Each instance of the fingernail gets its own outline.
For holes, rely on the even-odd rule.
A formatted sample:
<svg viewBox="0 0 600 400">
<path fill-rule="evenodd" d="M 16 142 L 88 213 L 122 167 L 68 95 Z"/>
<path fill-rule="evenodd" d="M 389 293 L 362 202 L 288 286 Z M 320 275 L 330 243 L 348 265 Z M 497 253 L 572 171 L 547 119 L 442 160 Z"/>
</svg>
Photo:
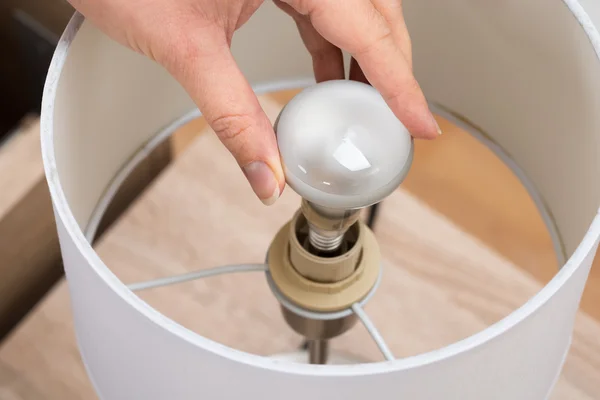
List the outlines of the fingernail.
<svg viewBox="0 0 600 400">
<path fill-rule="evenodd" d="M 274 204 L 279 197 L 280 193 L 278 183 L 270 167 L 265 163 L 258 160 L 247 165 L 243 169 L 244 173 L 255 193 L 264 204 L 268 206 Z"/>
<path fill-rule="evenodd" d="M 434 116 L 433 119 L 434 120 L 438 135 L 442 135 L 443 132 L 442 131 L 436 119 L 435 118 Z"/>
</svg>

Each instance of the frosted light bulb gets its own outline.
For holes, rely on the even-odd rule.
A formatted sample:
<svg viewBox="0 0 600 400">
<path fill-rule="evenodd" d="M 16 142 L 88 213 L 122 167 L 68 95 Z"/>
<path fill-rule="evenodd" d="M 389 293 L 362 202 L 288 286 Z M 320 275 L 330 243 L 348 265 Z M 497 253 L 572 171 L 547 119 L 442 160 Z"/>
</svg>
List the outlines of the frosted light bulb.
<svg viewBox="0 0 600 400">
<path fill-rule="evenodd" d="M 381 201 L 395 190 L 405 178 L 410 168 L 413 152 L 413 141 L 408 131 L 393 113 L 377 90 L 367 84 L 347 80 L 326 81 L 308 88 L 297 95 L 284 107 L 275 125 L 279 149 L 288 185 L 302 197 L 315 205 L 332 209 L 353 209 L 365 207 Z"/>
</svg>

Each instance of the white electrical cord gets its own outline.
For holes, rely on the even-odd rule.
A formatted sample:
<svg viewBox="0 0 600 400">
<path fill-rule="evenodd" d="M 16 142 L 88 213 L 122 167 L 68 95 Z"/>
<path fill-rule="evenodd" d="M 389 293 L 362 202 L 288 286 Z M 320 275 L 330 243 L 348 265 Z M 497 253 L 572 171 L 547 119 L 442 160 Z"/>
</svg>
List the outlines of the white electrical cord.
<svg viewBox="0 0 600 400">
<path fill-rule="evenodd" d="M 267 270 L 267 265 L 263 264 L 241 264 L 239 265 L 231 265 L 218 267 L 196 271 L 180 275 L 172 276 L 144 282 L 141 282 L 128 285 L 128 288 L 133 291 L 138 291 L 155 288 L 181 283 L 203 278 L 226 274 L 242 272 L 265 271 Z"/>
<path fill-rule="evenodd" d="M 395 358 L 377 329 L 372 322 L 359 303 L 354 303 L 351 308 L 360 320 L 377 345 L 384 356 L 388 361 L 393 361 Z"/>
</svg>

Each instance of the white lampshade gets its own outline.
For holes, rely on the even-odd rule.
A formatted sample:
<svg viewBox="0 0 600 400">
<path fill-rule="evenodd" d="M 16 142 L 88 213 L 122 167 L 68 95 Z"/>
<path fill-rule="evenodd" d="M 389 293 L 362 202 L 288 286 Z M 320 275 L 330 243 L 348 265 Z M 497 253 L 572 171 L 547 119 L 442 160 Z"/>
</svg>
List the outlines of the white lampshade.
<svg viewBox="0 0 600 400">
<path fill-rule="evenodd" d="M 132 399 L 370 399 L 541 400 L 547 398 L 558 376 L 570 344 L 575 315 L 599 239 L 600 166 L 600 37 L 593 23 L 600 24 L 600 4 L 595 0 L 478 0 L 404 0 L 405 14 L 413 42 L 415 73 L 434 110 L 484 138 L 516 169 L 541 209 L 564 264 L 552 281 L 522 307 L 492 326 L 464 340 L 432 352 L 394 361 L 345 366 L 319 366 L 288 363 L 231 349 L 200 336 L 168 319 L 145 303 L 112 274 L 90 245 L 84 233 L 93 228 L 104 197 L 135 162 L 139 150 L 155 145 L 157 133 L 195 109 L 194 105 L 178 84 L 156 64 L 116 44 L 76 14 L 59 44 L 50 69 L 43 99 L 42 124 L 43 157 L 53 202 L 81 355 L 101 400 Z M 242 69 L 258 92 L 306 86 L 312 82 L 312 63 L 291 20 L 268 1 L 234 38 L 232 49 Z"/>
</svg>

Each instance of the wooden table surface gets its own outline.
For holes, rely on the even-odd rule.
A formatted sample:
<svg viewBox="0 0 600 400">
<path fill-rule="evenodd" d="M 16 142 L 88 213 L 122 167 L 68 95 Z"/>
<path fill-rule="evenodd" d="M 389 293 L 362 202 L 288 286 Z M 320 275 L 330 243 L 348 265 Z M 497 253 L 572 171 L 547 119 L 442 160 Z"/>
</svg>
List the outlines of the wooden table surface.
<svg viewBox="0 0 600 400">
<path fill-rule="evenodd" d="M 412 355 L 448 344 L 479 331 L 507 315 L 540 289 L 541 283 L 530 271 L 517 265 L 495 247 L 445 216 L 404 188 L 397 191 L 384 202 L 375 232 L 384 256 L 384 279 L 378 292 L 366 309 L 397 357 Z M 274 234 L 299 206 L 299 197 L 287 189 L 278 204 L 268 209 L 256 200 L 234 161 L 210 132 L 196 138 L 95 246 L 105 263 L 126 283 L 233 263 L 261 261 Z M 301 339 L 287 328 L 261 272 L 217 277 L 139 293 L 142 298 L 167 316 L 202 335 L 239 349 L 265 355 L 294 350 Z M 62 281 L 0 348 L 0 400 L 95 399 L 80 361 L 74 338 L 66 284 Z M 600 324 L 582 310 L 577 318 L 572 348 L 552 400 L 597 399 L 600 394 Z M 368 361 L 382 359 L 363 327 L 358 327 L 332 343 L 334 351 L 349 352 Z M 264 105 L 275 115 L 279 106 L 271 101 Z"/>
<path fill-rule="evenodd" d="M 50 196 L 44 173 L 41 152 L 39 119 L 32 115 L 24 119 L 17 130 L 7 138 L 7 142 L 0 143 L 0 341 L 30 310 L 63 275 L 59 244 Z M 168 141 L 159 146 L 141 163 L 132 172 L 118 191 L 99 227 L 99 234 L 116 219 L 119 215 L 136 197 L 170 162 L 172 152 Z"/>
</svg>

